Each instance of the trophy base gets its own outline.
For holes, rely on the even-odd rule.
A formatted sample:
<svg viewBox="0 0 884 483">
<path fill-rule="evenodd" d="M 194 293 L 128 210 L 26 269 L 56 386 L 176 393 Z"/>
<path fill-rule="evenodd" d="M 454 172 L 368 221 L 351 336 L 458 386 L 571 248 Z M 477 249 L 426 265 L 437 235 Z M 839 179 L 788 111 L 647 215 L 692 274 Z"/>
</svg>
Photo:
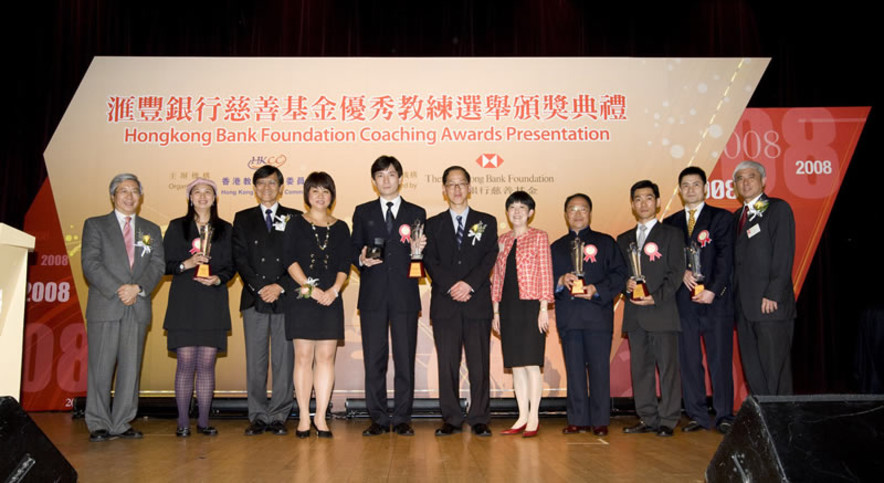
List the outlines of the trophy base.
<svg viewBox="0 0 884 483">
<path fill-rule="evenodd" d="M 418 279 L 422 278 L 426 275 L 424 266 L 422 261 L 412 261 L 410 264 L 408 277 L 414 279 Z"/>
<path fill-rule="evenodd" d="M 649 293 L 645 282 L 637 282 L 635 288 L 634 288 L 631 296 L 632 300 L 638 300 L 646 297 Z"/>
<path fill-rule="evenodd" d="M 197 268 L 194 278 L 206 278 L 211 276 L 210 268 L 208 264 L 200 264 Z"/>
<path fill-rule="evenodd" d="M 583 279 L 579 278 L 573 282 L 570 291 L 571 295 L 584 295 L 588 293 L 585 283 Z"/>
<path fill-rule="evenodd" d="M 703 284 L 697 283 L 691 291 L 691 298 L 695 297 L 701 293 L 705 290 L 705 286 Z"/>
</svg>

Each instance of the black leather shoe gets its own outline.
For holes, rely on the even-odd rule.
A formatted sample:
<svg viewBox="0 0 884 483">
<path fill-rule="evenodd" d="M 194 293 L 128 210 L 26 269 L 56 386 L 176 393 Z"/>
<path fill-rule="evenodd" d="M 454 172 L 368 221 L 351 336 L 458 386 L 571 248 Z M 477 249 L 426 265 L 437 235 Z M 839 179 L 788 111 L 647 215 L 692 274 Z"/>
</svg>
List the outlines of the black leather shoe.
<svg viewBox="0 0 884 483">
<path fill-rule="evenodd" d="M 376 422 L 372 422 L 370 426 L 365 430 L 363 431 L 362 435 L 367 437 L 380 435 L 389 432 L 389 427 L 380 425 Z"/>
<path fill-rule="evenodd" d="M 90 442 L 102 442 L 111 440 L 116 438 L 117 436 L 110 434 L 107 430 L 98 430 L 91 432 L 89 438 Z"/>
<path fill-rule="evenodd" d="M 682 427 L 682 431 L 685 432 L 693 432 L 705 429 L 700 423 L 695 420 L 691 420 L 688 424 Z"/>
<path fill-rule="evenodd" d="M 120 438 L 127 439 L 143 439 L 143 433 L 131 427 L 124 432 L 117 435 L 116 436 Z"/>
<path fill-rule="evenodd" d="M 268 425 L 267 430 L 275 435 L 282 436 L 288 434 L 287 428 L 286 427 L 284 421 L 273 421 Z"/>
<path fill-rule="evenodd" d="M 191 434 L 191 429 L 188 427 L 180 427 L 176 429 L 176 437 L 183 437 L 181 438 L 189 437 Z"/>
<path fill-rule="evenodd" d="M 258 420 L 251 422 L 244 432 L 245 436 L 252 436 L 259 435 L 263 433 L 267 430 L 267 426 L 265 422 Z"/>
<path fill-rule="evenodd" d="M 197 432 L 207 436 L 216 436 L 218 433 L 217 429 L 212 426 L 200 427 L 202 426 L 197 426 Z"/>
<path fill-rule="evenodd" d="M 478 436 L 483 437 L 490 437 L 491 433 L 490 429 L 487 424 L 481 423 L 477 423 L 472 426 L 473 433 Z"/>
<path fill-rule="evenodd" d="M 731 430 L 733 426 L 733 423 L 729 421 L 722 421 L 717 427 L 718 431 L 723 434 L 728 434 Z"/>
<path fill-rule="evenodd" d="M 401 423 L 394 425 L 393 430 L 396 434 L 404 436 L 413 436 L 414 432 L 413 428 L 407 423 Z"/>
<path fill-rule="evenodd" d="M 657 433 L 657 436 L 662 437 L 669 437 L 673 436 L 673 428 L 672 428 L 665 426 L 660 426 L 660 427 Z"/>
<path fill-rule="evenodd" d="M 445 436 L 460 432 L 461 428 L 450 424 L 446 422 L 434 432 L 436 436 Z"/>
<path fill-rule="evenodd" d="M 310 437 L 311 432 L 310 429 L 303 431 L 297 430 L 297 428 L 295 433 L 297 438 L 301 439 L 305 439 Z"/>
<path fill-rule="evenodd" d="M 599 426 L 593 426 L 592 429 L 592 433 L 596 436 L 607 436 L 608 434 L 608 426 L 606 425 L 601 425 Z"/>
<path fill-rule="evenodd" d="M 639 422 L 639 423 L 633 426 L 623 428 L 623 432 L 629 434 L 650 433 L 654 433 L 658 432 L 658 429 L 647 425 L 643 422 Z"/>
</svg>

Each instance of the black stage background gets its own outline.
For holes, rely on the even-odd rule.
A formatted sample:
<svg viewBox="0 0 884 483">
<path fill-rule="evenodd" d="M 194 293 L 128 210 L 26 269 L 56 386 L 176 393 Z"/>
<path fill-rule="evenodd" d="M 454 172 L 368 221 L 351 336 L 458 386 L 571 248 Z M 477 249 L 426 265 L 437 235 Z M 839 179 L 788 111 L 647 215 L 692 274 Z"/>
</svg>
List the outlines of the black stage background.
<svg viewBox="0 0 884 483">
<path fill-rule="evenodd" d="M 810 3 L 733 0 L 659 2 L 648 7 L 639 2 L 600 2 L 555 0 L 487 1 L 479 0 L 421 1 L 296 0 L 185 2 L 117 2 L 106 0 L 68 0 L 7 5 L 0 38 L 6 64 L 2 76 L 0 170 L 0 221 L 21 229 L 27 209 L 46 176 L 42 154 L 94 56 L 601 56 L 696 57 L 768 56 L 773 59 L 749 107 L 815 107 L 871 105 L 872 110 L 809 271 L 800 297 L 793 352 L 796 393 L 852 392 L 859 389 L 855 359 L 859 322 L 871 309 L 882 310 L 880 274 L 884 265 L 884 244 L 875 243 L 876 209 L 884 206 L 875 193 L 881 194 L 881 175 L 874 144 L 881 132 L 878 110 L 882 84 L 872 67 L 882 48 L 881 24 L 870 3 L 839 2 L 813 8 Z"/>
</svg>

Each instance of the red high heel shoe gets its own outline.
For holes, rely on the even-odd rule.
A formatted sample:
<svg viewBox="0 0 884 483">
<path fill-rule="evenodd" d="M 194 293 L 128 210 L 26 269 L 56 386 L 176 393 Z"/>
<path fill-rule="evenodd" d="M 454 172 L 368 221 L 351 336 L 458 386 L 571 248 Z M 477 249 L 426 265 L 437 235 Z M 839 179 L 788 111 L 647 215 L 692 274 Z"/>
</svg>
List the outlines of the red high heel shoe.
<svg viewBox="0 0 884 483">
<path fill-rule="evenodd" d="M 507 429 L 500 432 L 501 435 L 514 435 L 522 433 L 527 425 L 527 423 L 519 427 Z"/>
<path fill-rule="evenodd" d="M 523 438 L 529 438 L 537 436 L 537 435 L 539 431 L 539 423 L 536 429 L 535 427 L 535 430 L 524 431 L 522 435 Z"/>
</svg>

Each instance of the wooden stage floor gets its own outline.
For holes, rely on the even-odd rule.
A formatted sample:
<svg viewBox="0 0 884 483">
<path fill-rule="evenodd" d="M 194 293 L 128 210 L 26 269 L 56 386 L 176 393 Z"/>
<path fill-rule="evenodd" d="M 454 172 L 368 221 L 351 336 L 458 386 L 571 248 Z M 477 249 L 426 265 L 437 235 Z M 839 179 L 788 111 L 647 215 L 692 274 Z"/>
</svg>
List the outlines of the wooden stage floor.
<svg viewBox="0 0 884 483">
<path fill-rule="evenodd" d="M 266 434 L 251 437 L 243 436 L 246 420 L 212 420 L 220 434 L 214 438 L 195 434 L 189 438 L 175 438 L 175 420 L 161 419 L 138 419 L 133 425 L 145 434 L 144 439 L 90 443 L 84 420 L 72 420 L 70 413 L 31 413 L 33 419 L 76 469 L 83 482 L 124 481 L 311 481 L 451 481 L 464 482 L 491 481 L 518 482 L 631 481 L 684 482 L 703 481 L 705 469 L 724 436 L 715 431 L 684 433 L 677 429 L 673 438 L 662 438 L 652 434 L 629 435 L 622 433 L 622 428 L 637 422 L 633 416 L 612 419 L 609 436 L 599 438 L 590 434 L 562 435 L 565 418 L 542 418 L 538 437 L 530 439 L 496 434 L 513 423 L 508 419 L 494 419 L 490 425 L 495 434 L 489 438 L 479 438 L 467 431 L 447 437 L 436 437 L 433 432 L 440 423 L 438 419 L 414 420 L 415 436 L 407 437 L 390 434 L 370 438 L 360 435 L 369 423 L 363 419 L 330 421 L 334 439 L 298 439 L 294 437 L 295 422 L 288 421 L 289 434 L 285 437 Z"/>
</svg>

